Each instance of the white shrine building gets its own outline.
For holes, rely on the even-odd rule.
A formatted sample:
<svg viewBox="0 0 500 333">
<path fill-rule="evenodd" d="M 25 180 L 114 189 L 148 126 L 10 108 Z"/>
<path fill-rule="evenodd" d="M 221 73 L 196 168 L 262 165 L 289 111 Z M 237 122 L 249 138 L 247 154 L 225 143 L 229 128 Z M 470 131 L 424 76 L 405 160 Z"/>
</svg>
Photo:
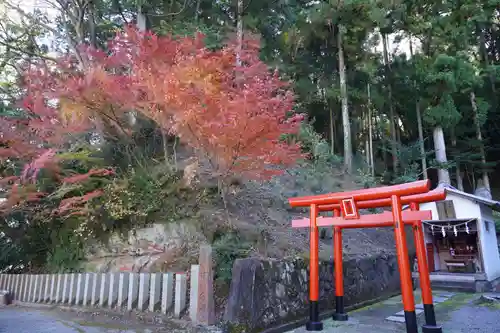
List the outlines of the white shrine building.
<svg viewBox="0 0 500 333">
<path fill-rule="evenodd" d="M 420 210 L 432 210 L 432 220 L 423 221 L 424 235 L 432 287 L 459 289 L 471 291 L 490 291 L 500 286 L 500 256 L 493 211 L 500 211 L 500 202 L 482 196 L 470 194 L 450 187 L 445 187 L 447 195 L 446 200 L 420 204 Z M 418 274 L 414 268 L 414 277 L 418 279 Z"/>
</svg>

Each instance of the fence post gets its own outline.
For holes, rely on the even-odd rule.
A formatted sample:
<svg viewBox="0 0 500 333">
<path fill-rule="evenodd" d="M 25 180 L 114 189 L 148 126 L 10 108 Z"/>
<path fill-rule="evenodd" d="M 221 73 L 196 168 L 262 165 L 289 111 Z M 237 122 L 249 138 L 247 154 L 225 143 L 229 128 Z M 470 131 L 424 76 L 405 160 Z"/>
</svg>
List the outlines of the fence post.
<svg viewBox="0 0 500 333">
<path fill-rule="evenodd" d="M 163 273 L 162 286 L 161 306 L 161 310 L 162 314 L 166 314 L 167 312 L 171 307 L 173 303 L 173 296 L 174 292 L 173 281 L 173 273 L 165 273 L 164 275 Z"/>
<path fill-rule="evenodd" d="M 187 290 L 186 279 L 186 275 L 182 273 L 176 273 L 175 276 L 175 294 L 174 315 L 178 318 L 179 318 L 186 307 L 186 296 Z"/>
<path fill-rule="evenodd" d="M 213 254 L 212 247 L 208 245 L 200 246 L 199 261 L 199 266 L 197 298 L 196 302 L 197 304 L 197 322 L 204 325 L 211 325 L 215 324 L 215 310 L 213 284 L 214 275 L 213 272 Z"/>
</svg>

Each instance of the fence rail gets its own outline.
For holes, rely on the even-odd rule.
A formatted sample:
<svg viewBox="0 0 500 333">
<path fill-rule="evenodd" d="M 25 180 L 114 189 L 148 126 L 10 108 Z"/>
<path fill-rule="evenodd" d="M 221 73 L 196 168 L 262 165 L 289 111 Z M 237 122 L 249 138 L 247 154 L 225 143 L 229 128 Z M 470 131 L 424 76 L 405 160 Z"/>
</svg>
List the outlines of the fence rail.
<svg viewBox="0 0 500 333">
<path fill-rule="evenodd" d="M 191 292 L 187 300 L 187 290 L 188 276 L 183 273 L 141 273 L 120 272 L 116 273 L 82 273 L 60 274 L 0 274 L 0 289 L 7 290 L 11 293 L 11 300 L 34 303 L 61 304 L 87 307 L 92 306 L 106 308 L 124 308 L 128 310 L 149 311 L 159 311 L 164 314 L 172 312 L 176 317 L 180 317 L 186 309 L 188 303 L 192 305 L 189 311 L 191 317 L 196 316 L 196 306 L 199 296 L 197 292 Z M 197 290 L 199 274 L 199 265 L 192 265 L 189 279 L 191 291 Z"/>
</svg>

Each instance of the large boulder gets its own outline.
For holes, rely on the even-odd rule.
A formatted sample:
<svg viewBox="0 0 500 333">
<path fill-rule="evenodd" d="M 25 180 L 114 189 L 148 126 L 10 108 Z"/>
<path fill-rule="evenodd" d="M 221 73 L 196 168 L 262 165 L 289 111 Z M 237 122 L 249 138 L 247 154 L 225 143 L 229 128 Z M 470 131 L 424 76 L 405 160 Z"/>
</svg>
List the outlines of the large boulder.
<svg viewBox="0 0 500 333">
<path fill-rule="evenodd" d="M 155 223 L 145 227 L 132 230 L 124 237 L 117 234 L 112 235 L 107 244 L 95 244 L 88 249 L 87 262 L 85 266 L 86 271 L 101 272 L 117 272 L 121 271 L 140 272 L 153 272 L 169 270 L 183 271 L 189 268 L 191 263 L 195 263 L 198 253 L 199 245 L 207 240 L 193 225 L 187 222 L 179 222 L 177 223 Z"/>
</svg>

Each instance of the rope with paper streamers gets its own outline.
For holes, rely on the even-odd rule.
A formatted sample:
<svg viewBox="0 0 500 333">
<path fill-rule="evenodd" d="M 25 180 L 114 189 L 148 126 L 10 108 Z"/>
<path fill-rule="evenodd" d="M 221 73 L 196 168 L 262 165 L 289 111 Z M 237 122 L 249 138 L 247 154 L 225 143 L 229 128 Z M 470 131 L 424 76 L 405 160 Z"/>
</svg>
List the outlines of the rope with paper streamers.
<svg viewBox="0 0 500 333">
<path fill-rule="evenodd" d="M 477 219 L 473 218 L 469 220 L 468 221 L 457 224 L 451 225 L 450 224 L 446 225 L 437 225 L 433 223 L 427 222 L 422 221 L 422 223 L 428 226 L 430 226 L 430 229 L 433 236 L 435 232 L 435 229 L 440 229 L 441 234 L 442 233 L 443 237 L 446 237 L 447 231 L 448 230 L 453 230 L 454 235 L 457 236 L 458 234 L 458 228 L 464 226 L 465 226 L 465 232 L 470 235 L 470 230 L 468 224 L 476 220 Z"/>
</svg>

